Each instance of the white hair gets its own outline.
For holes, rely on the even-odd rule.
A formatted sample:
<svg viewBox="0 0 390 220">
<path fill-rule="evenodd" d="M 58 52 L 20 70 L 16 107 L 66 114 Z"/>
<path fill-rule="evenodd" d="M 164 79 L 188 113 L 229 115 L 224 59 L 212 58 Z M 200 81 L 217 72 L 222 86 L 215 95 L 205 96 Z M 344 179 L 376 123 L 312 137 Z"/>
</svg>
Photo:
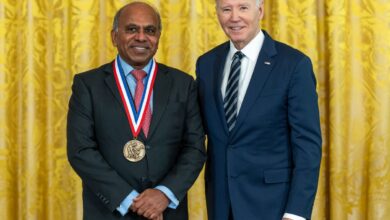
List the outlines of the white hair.
<svg viewBox="0 0 390 220">
<path fill-rule="evenodd" d="M 259 7 L 260 7 L 260 4 L 264 1 L 262 0 L 256 0 L 256 6 Z M 217 6 L 219 1 L 219 0 L 215 0 L 216 4 Z"/>
</svg>

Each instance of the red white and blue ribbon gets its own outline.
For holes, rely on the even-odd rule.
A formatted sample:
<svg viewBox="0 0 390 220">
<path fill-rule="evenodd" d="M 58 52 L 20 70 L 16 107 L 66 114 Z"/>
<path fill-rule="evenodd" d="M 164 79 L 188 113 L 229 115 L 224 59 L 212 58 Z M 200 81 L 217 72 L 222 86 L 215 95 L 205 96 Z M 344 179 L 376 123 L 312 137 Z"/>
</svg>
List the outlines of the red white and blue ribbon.
<svg viewBox="0 0 390 220">
<path fill-rule="evenodd" d="M 149 106 L 154 84 L 155 78 L 157 74 L 157 70 L 158 70 L 156 61 L 153 58 L 152 64 L 148 72 L 146 79 L 146 84 L 143 93 L 140 105 L 140 110 L 137 112 L 134 101 L 131 94 L 130 89 L 127 83 L 125 74 L 122 67 L 121 67 L 119 59 L 119 54 L 115 60 L 113 64 L 114 77 L 123 103 L 124 107 L 130 126 L 133 136 L 136 138 L 141 130 L 146 110 Z"/>
</svg>

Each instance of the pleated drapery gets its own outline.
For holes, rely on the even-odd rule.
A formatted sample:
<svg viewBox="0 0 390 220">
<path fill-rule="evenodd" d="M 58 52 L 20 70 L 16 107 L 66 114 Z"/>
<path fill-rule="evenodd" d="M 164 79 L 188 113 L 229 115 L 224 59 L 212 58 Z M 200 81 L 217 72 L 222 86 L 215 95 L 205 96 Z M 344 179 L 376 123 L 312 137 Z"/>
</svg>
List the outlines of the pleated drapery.
<svg viewBox="0 0 390 220">
<path fill-rule="evenodd" d="M 127 2 L 123 0 L 0 0 L 0 208 L 0 219 L 56 219 L 82 219 L 81 181 L 71 168 L 66 157 L 66 118 L 73 74 L 97 67 L 114 59 L 116 51 L 111 42 L 110 33 L 114 12 Z M 323 140 L 323 156 L 319 186 L 312 220 L 332 219 L 369 220 L 390 220 L 390 2 L 386 0 L 274 0 L 265 2 L 265 19 L 261 26 L 276 39 L 296 47 L 311 57 L 317 78 Z M 183 70 L 194 76 L 196 57 L 226 40 L 216 18 L 214 0 L 149 0 L 161 11 L 163 30 L 157 55 L 158 61 Z M 190 216 L 192 220 L 207 220 L 202 174 L 190 192 L 189 198 Z"/>
</svg>

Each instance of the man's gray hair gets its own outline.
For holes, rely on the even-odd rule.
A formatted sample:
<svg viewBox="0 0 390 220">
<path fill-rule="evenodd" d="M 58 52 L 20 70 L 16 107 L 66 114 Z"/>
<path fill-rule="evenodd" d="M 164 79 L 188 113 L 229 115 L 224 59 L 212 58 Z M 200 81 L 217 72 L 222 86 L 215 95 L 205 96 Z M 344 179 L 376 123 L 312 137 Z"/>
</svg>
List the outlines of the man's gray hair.
<svg viewBox="0 0 390 220">
<path fill-rule="evenodd" d="M 265 0 L 256 0 L 256 6 L 259 7 L 260 7 L 260 4 Z M 216 4 L 217 6 L 219 1 L 219 0 L 215 0 Z"/>
<path fill-rule="evenodd" d="M 158 25 L 157 27 L 160 32 L 161 32 L 162 28 L 161 17 L 157 9 L 150 5 L 144 2 L 138 1 L 140 2 L 133 2 L 126 5 L 119 9 L 116 13 L 114 17 L 113 22 L 112 30 L 116 32 L 118 31 L 119 23 L 119 19 L 122 12 L 124 8 L 128 6 L 130 4 L 137 3 L 141 3 L 145 4 L 149 6 L 153 9 L 157 16 L 158 20 Z"/>
</svg>

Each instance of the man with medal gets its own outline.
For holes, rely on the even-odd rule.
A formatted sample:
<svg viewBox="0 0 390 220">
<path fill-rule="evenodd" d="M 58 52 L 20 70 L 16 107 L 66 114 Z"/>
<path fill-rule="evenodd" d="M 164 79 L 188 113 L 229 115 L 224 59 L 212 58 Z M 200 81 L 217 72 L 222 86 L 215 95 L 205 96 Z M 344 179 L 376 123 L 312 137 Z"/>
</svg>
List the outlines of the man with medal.
<svg viewBox="0 0 390 220">
<path fill-rule="evenodd" d="M 192 77 L 178 70 L 156 62 L 153 58 L 157 50 L 161 31 L 161 19 L 156 9 L 145 2 L 132 2 L 121 8 L 115 16 L 111 34 L 113 43 L 117 47 L 118 55 L 113 62 L 83 73 L 77 74 L 74 78 L 69 106 L 67 131 L 68 149 L 68 160 L 83 182 L 83 195 L 84 219 L 188 219 L 187 200 L 187 192 L 198 176 L 205 161 L 204 133 L 198 104 L 196 84 Z"/>
</svg>

